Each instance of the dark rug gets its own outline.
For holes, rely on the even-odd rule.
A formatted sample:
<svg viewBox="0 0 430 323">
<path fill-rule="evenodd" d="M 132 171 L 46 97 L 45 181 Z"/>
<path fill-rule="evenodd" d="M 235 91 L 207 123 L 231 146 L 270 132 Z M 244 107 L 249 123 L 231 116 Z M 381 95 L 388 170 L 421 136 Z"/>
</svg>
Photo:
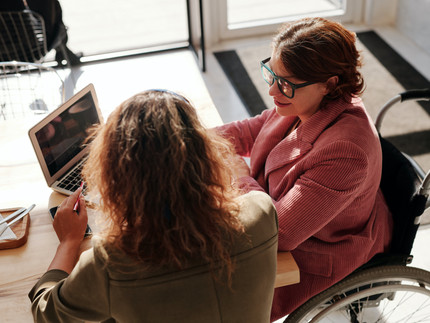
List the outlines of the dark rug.
<svg viewBox="0 0 430 323">
<path fill-rule="evenodd" d="M 376 33 L 374 31 L 358 32 L 357 34 L 358 38 L 361 42 L 405 89 L 415 89 L 430 88 L 430 82 L 418 71 L 402 57 Z M 239 56 L 235 50 L 214 52 L 214 55 L 251 116 L 257 115 L 267 108 L 266 104 L 263 101 Z M 430 102 L 418 102 L 430 116 Z"/>
<path fill-rule="evenodd" d="M 430 88 L 430 82 L 418 71 L 400 55 L 376 33 L 372 31 L 357 33 L 359 39 L 375 57 L 391 74 L 405 89 L 419 89 Z M 430 116 L 430 101 L 420 101 L 419 103 Z"/>
<path fill-rule="evenodd" d="M 430 88 L 430 82 L 408 62 L 401 56 L 374 31 L 360 32 L 357 35 L 360 41 L 397 81 L 405 90 Z M 388 141 L 389 140 L 403 151 L 412 156 L 416 156 L 430 153 L 430 130 L 421 130 L 393 136 L 387 136 Z M 430 101 L 417 101 L 417 102 L 430 117 Z"/>
<path fill-rule="evenodd" d="M 230 50 L 228 51 L 215 52 L 214 55 L 233 86 L 242 102 L 247 109 L 251 116 L 259 115 L 263 110 L 267 108 L 243 64 L 240 58 L 235 50 Z"/>
</svg>

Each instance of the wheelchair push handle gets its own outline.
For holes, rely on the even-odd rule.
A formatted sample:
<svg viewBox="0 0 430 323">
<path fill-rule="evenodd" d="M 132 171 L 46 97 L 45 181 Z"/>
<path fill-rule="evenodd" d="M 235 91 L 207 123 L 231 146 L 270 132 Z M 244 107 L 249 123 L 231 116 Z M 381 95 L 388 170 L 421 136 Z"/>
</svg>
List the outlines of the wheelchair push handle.
<svg viewBox="0 0 430 323">
<path fill-rule="evenodd" d="M 408 100 L 430 100 L 430 88 L 426 89 L 417 89 L 405 91 L 401 93 L 400 94 L 401 98 L 401 102 Z"/>
<path fill-rule="evenodd" d="M 426 196 L 428 199 L 428 197 L 430 194 L 430 171 L 429 171 L 424 178 L 421 185 L 419 189 L 419 194 Z M 430 201 L 427 202 L 430 203 Z"/>
<path fill-rule="evenodd" d="M 430 100 L 430 89 L 412 89 L 414 90 L 409 90 L 402 92 L 398 94 L 392 98 L 380 109 L 376 118 L 375 125 L 379 132 L 382 124 L 382 121 L 386 113 L 391 107 L 397 103 L 402 102 L 409 100 Z"/>
</svg>

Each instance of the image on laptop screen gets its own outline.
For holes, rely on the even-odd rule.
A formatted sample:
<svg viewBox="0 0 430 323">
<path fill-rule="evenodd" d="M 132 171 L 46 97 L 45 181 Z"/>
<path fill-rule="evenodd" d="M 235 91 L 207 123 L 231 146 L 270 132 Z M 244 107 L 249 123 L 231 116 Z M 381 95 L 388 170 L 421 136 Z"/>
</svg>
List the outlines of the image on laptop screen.
<svg viewBox="0 0 430 323">
<path fill-rule="evenodd" d="M 87 94 L 60 114 L 39 130 L 35 134 L 41 150 L 50 175 L 52 176 L 78 154 L 83 150 L 84 144 L 91 128 L 95 125 L 100 123 L 95 104 L 90 93 Z"/>
</svg>

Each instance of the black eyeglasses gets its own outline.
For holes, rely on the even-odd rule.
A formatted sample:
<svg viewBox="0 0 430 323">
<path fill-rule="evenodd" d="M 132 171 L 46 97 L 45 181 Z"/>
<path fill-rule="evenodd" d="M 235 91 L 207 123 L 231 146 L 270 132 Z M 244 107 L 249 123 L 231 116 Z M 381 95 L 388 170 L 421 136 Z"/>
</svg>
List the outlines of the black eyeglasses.
<svg viewBox="0 0 430 323">
<path fill-rule="evenodd" d="M 271 58 L 270 57 L 260 62 L 261 68 L 261 72 L 264 80 L 271 86 L 276 80 L 278 87 L 282 94 L 289 98 L 294 98 L 295 90 L 310 85 L 315 84 L 315 82 L 308 82 L 297 84 L 295 84 L 283 78 L 276 75 L 266 64 Z"/>
</svg>

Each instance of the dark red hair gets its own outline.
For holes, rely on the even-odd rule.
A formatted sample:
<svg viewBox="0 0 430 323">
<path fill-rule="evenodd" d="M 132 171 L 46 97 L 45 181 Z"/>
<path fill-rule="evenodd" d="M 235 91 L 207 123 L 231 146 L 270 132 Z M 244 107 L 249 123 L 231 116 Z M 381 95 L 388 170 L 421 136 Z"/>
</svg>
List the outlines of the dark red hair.
<svg viewBox="0 0 430 323">
<path fill-rule="evenodd" d="M 273 41 L 273 49 L 278 54 L 287 70 L 300 80 L 312 82 L 324 82 L 333 76 L 338 76 L 338 83 L 326 96 L 325 100 L 332 100 L 340 97 L 360 95 L 363 90 L 364 84 L 361 73 L 357 70 L 361 66 L 360 55 L 355 46 L 356 38 L 355 33 L 346 29 L 339 23 L 322 18 L 305 18 L 295 22 L 283 25 Z"/>
</svg>

